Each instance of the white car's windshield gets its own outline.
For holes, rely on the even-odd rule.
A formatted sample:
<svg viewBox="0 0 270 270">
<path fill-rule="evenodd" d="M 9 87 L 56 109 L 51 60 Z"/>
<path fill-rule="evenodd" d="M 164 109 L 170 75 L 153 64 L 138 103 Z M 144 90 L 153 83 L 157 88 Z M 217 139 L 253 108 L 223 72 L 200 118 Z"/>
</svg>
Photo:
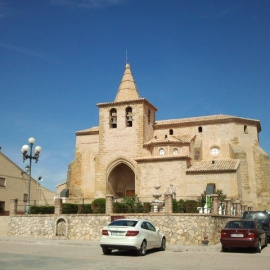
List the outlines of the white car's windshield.
<svg viewBox="0 0 270 270">
<path fill-rule="evenodd" d="M 130 220 L 116 220 L 112 222 L 107 226 L 122 226 L 135 227 L 138 221 Z"/>
</svg>

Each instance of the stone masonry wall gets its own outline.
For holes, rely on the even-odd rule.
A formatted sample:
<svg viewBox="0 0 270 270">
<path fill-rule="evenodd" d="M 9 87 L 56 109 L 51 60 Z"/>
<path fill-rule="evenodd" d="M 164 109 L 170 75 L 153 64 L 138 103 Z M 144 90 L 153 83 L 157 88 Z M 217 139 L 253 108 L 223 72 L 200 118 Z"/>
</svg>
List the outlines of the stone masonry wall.
<svg viewBox="0 0 270 270">
<path fill-rule="evenodd" d="M 39 215 L 17 216 L 10 216 L 8 228 L 8 236 L 27 237 L 54 239 L 63 239 L 86 240 L 97 241 L 100 239 L 102 227 L 111 222 L 111 215 L 95 215 Z M 210 244 L 214 244 L 219 242 L 219 238 L 220 232 L 228 220 L 235 218 L 230 216 L 214 216 L 206 214 L 174 214 L 170 215 L 156 214 L 142 214 L 130 215 L 126 214 L 125 218 L 136 218 L 147 219 L 163 232 L 164 232 L 167 239 L 167 244 L 201 245 L 204 237 L 208 238 Z"/>
</svg>

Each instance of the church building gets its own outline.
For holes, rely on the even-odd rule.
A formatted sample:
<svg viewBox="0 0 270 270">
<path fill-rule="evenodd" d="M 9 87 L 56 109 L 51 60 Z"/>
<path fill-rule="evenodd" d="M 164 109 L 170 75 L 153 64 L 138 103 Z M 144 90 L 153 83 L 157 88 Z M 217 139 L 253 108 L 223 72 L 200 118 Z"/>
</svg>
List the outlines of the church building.
<svg viewBox="0 0 270 270">
<path fill-rule="evenodd" d="M 177 199 L 198 199 L 206 191 L 212 193 L 216 190 L 222 190 L 231 200 L 240 200 L 242 204 L 261 210 L 267 209 L 270 199 L 270 162 L 269 157 L 259 144 L 260 121 L 256 120 L 227 115 L 214 115 L 198 117 L 163 120 L 156 120 L 155 116 L 157 108 L 145 98 L 141 98 L 137 89 L 129 64 L 126 64 L 124 73 L 114 101 L 106 103 L 98 103 L 99 113 L 99 126 L 76 132 L 76 148 L 75 159 L 69 166 L 67 184 L 70 199 L 82 198 L 87 199 L 104 198 L 109 194 L 119 197 L 132 196 L 136 195 L 141 201 L 152 201 L 155 187 L 160 187 L 158 191 L 163 195 L 171 186 Z"/>
</svg>

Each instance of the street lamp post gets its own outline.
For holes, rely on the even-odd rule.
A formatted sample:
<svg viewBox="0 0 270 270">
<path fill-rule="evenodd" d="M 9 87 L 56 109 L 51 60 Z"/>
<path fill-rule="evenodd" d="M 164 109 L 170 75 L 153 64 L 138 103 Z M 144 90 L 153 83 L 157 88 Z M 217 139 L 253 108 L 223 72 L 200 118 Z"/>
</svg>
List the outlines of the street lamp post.
<svg viewBox="0 0 270 270">
<path fill-rule="evenodd" d="M 23 145 L 21 151 L 23 155 L 23 162 L 27 159 L 29 159 L 29 164 L 27 168 L 28 174 L 29 175 L 28 182 L 28 192 L 26 208 L 25 210 L 26 214 L 29 214 L 30 212 L 30 200 L 31 182 L 31 177 L 32 161 L 33 159 L 37 163 L 39 156 L 40 153 L 42 148 L 40 146 L 36 146 L 34 155 L 32 154 L 33 150 L 33 146 L 35 142 L 35 139 L 32 137 L 31 136 L 28 140 L 28 141 L 30 145 L 30 148 L 29 145 Z M 30 149 L 29 153 L 28 155 L 28 151 Z"/>
</svg>

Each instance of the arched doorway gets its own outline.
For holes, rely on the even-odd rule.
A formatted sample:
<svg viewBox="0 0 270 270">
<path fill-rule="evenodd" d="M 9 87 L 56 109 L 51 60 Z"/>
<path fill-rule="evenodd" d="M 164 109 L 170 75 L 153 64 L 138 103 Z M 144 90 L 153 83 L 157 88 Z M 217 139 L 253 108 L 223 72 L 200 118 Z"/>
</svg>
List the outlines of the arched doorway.
<svg viewBox="0 0 270 270">
<path fill-rule="evenodd" d="M 135 175 L 132 169 L 127 165 L 123 163 L 121 163 L 115 167 L 110 173 L 108 179 L 108 181 L 110 185 L 115 196 L 123 197 L 128 196 L 132 197 L 135 196 Z"/>
</svg>

